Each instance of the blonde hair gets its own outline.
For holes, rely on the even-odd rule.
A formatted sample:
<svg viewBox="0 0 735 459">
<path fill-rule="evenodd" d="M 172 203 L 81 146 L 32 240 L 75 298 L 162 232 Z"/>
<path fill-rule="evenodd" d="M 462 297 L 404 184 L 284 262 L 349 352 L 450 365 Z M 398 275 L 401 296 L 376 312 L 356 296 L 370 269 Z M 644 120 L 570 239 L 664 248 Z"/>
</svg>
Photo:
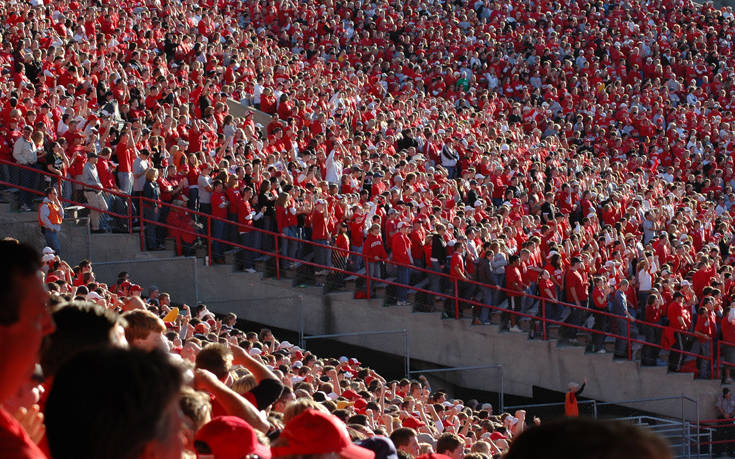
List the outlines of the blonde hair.
<svg viewBox="0 0 735 459">
<path fill-rule="evenodd" d="M 231 389 L 238 393 L 238 394 L 243 395 L 251 391 L 257 384 L 256 378 L 252 374 L 248 374 L 239 378 L 232 384 Z"/>
<path fill-rule="evenodd" d="M 146 180 L 150 181 L 154 181 L 157 177 L 158 173 L 157 169 L 151 167 L 147 169 L 145 174 Z"/>
<path fill-rule="evenodd" d="M 305 398 L 301 398 L 289 403 L 285 408 L 283 414 L 283 424 L 286 425 L 294 418 L 308 409 L 314 409 L 326 414 L 329 412 L 319 403 L 311 399 Z"/>
</svg>

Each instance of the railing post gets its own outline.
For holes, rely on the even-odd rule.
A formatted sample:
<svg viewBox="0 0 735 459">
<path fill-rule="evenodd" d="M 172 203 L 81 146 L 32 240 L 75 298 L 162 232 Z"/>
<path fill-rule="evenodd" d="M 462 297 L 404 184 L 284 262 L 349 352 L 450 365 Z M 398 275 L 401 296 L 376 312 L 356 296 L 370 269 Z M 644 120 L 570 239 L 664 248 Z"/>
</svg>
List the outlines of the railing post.
<svg viewBox="0 0 735 459">
<path fill-rule="evenodd" d="M 542 331 L 543 340 L 547 340 L 547 324 L 546 319 L 547 321 L 546 314 L 546 301 L 544 298 L 541 303 L 542 313 L 542 321 L 543 333 Z"/>
<path fill-rule="evenodd" d="M 211 219 L 211 215 L 207 215 L 207 233 L 208 239 L 207 237 L 208 251 L 208 265 L 211 266 L 213 261 L 212 258 L 212 242 Z"/>
<path fill-rule="evenodd" d="M 275 248 L 275 263 L 276 279 L 280 280 L 280 265 L 279 250 L 279 246 L 280 232 L 278 235 L 274 236 Z"/>
<path fill-rule="evenodd" d="M 143 199 L 142 195 L 138 197 L 139 205 L 139 225 L 140 247 L 140 251 L 145 251 L 144 228 L 143 205 Z"/>
<path fill-rule="evenodd" d="M 127 204 L 128 210 L 127 208 L 128 220 L 129 234 L 131 234 L 133 230 L 132 229 L 133 224 L 132 205 L 132 200 L 129 194 L 126 198 L 128 206 Z"/>
<path fill-rule="evenodd" d="M 632 353 L 631 332 L 631 326 L 630 317 L 626 317 L 627 329 L 627 336 L 628 356 L 628 360 L 632 360 Z"/>
<path fill-rule="evenodd" d="M 460 318 L 459 297 L 458 285 L 458 281 L 455 277 L 454 282 L 454 287 L 455 309 L 455 317 L 457 320 Z"/>
<path fill-rule="evenodd" d="M 371 299 L 371 286 L 370 265 L 368 259 L 368 257 L 363 254 L 364 263 L 366 274 L 365 280 L 366 296 L 367 299 Z M 364 246 L 363 248 L 363 253 L 364 251 Z"/>
</svg>

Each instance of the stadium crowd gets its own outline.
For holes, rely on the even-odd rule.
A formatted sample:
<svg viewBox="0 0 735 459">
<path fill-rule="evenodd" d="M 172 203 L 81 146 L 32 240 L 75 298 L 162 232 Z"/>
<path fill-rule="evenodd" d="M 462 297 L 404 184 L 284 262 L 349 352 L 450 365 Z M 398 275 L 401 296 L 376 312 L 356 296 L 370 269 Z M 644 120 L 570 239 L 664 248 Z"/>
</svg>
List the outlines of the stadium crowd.
<svg viewBox="0 0 735 459">
<path fill-rule="evenodd" d="M 670 348 L 668 368 L 679 372 L 687 350 L 700 355 L 698 376 L 708 377 L 717 339 L 735 343 L 731 241 L 734 168 L 732 39 L 735 20 L 731 9 L 669 1 L 585 2 L 379 2 L 365 8 L 358 2 L 145 1 L 116 5 L 64 0 L 2 3 L 0 149 L 2 179 L 29 189 L 40 189 L 50 182 L 35 169 L 78 180 L 79 186 L 61 186 L 62 200 L 82 199 L 95 208 L 125 213 L 126 194 L 142 197 L 144 219 L 170 224 L 172 231 L 146 224 L 146 248 L 159 251 L 167 235 L 176 238 L 178 253 L 190 252 L 205 221 L 171 204 L 213 215 L 212 236 L 265 251 L 275 250 L 276 240 L 251 228 L 278 232 L 279 250 L 293 262 L 310 256 L 318 265 L 369 271 L 374 278 L 393 276 L 403 285 L 420 283 L 426 276 L 409 265 L 445 273 L 459 282 L 462 297 L 533 314 L 539 305 L 519 295 L 530 292 L 548 300 L 547 317 L 581 327 L 590 313 L 561 304 L 612 312 L 616 318 L 596 314 L 595 328 L 623 335 L 628 317 L 667 327 L 635 326 L 646 341 Z M 273 116 L 261 130 L 248 115 L 240 119 L 230 115 L 227 100 L 234 99 Z M 117 229 L 126 223 L 92 210 L 92 231 Z M 235 260 L 238 269 L 253 270 L 255 253 L 243 249 Z M 431 290 L 438 293 L 450 285 L 438 275 L 427 276 Z M 659 348 L 645 346 L 642 364 L 656 365 Z M 488 324 L 488 308 L 473 308 L 473 324 Z M 34 194 L 20 190 L 21 210 L 30 210 Z M 226 243 L 214 243 L 214 262 L 223 263 Z M 516 314 L 504 316 L 504 329 L 519 331 Z M 510 290 L 508 294 L 464 282 L 470 279 Z M 615 356 L 627 359 L 626 341 L 616 340 Z M 398 304 L 408 304 L 408 287 L 397 288 Z M 735 363 L 735 348 L 725 347 L 724 362 Z M 563 340 L 575 342 L 576 328 L 565 328 Z M 589 351 L 606 352 L 598 334 Z M 307 240 L 335 247 L 311 250 Z M 445 301 L 445 316 L 454 316 L 453 306 Z M 730 366 L 724 367 L 723 381 L 731 382 Z"/>
<path fill-rule="evenodd" d="M 411 458 L 436 453 L 455 458 L 485 459 L 506 453 L 513 439 L 540 419 L 526 419 L 525 411 L 494 414 L 492 404 L 449 399 L 446 393 L 432 389 L 426 379 L 389 381 L 353 358 L 320 358 L 286 341 L 278 341 L 269 329 L 246 333 L 236 327 L 237 317 L 231 313 L 218 319 L 203 303 L 193 307 L 173 303 L 170 295 L 153 286 L 142 296 L 143 288 L 123 272 L 109 285 L 94 277 L 94 267 L 87 259 L 72 267 L 46 247 L 41 254 L 29 246 L 8 238 L 0 240 L 0 371 L 0 458 L 25 458 L 84 459 L 213 457 L 219 459 L 290 457 L 339 453 L 340 457 L 362 459 Z"/>
</svg>

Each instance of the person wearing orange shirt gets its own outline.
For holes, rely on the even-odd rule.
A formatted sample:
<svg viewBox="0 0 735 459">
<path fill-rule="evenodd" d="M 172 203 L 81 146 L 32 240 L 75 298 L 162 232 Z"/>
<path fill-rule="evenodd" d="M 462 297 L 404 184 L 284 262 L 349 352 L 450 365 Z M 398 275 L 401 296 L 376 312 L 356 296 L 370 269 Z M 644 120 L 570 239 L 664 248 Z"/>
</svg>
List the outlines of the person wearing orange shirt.
<svg viewBox="0 0 735 459">
<path fill-rule="evenodd" d="M 64 216 L 64 209 L 59 200 L 57 188 L 53 186 L 46 189 L 46 196 L 39 208 L 38 212 L 39 224 L 44 235 L 47 245 L 53 249 L 58 256 L 60 253 L 60 244 L 58 234 L 61 230 L 61 226 Z"/>
</svg>

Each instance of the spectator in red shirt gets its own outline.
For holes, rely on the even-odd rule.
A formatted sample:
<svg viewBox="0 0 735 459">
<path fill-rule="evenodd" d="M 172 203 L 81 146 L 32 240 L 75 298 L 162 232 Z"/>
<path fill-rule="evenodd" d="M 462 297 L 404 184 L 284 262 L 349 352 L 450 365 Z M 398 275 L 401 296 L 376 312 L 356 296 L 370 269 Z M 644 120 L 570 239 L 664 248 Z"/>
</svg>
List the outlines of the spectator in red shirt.
<svg viewBox="0 0 735 459">
<path fill-rule="evenodd" d="M 524 283 L 522 274 L 520 268 L 520 256 L 516 255 L 511 255 L 508 260 L 508 264 L 505 268 L 505 283 L 508 302 L 507 310 L 517 312 L 519 312 L 521 307 L 520 297 L 522 293 L 527 287 Z M 509 312 L 504 311 L 501 317 L 501 331 L 508 331 L 521 332 L 521 328 L 517 326 L 518 316 L 514 314 L 512 316 Z"/>
<path fill-rule="evenodd" d="M 661 344 L 662 329 L 664 314 L 662 296 L 652 291 L 647 298 L 647 303 L 645 307 L 645 321 L 652 325 L 639 324 L 639 327 L 643 327 L 643 331 L 646 341 L 653 345 L 644 345 L 642 352 L 642 359 L 641 364 L 645 366 L 657 366 L 660 349 L 657 345 Z"/>
<path fill-rule="evenodd" d="M 696 337 L 696 341 L 691 351 L 699 355 L 697 357 L 698 378 L 709 379 L 711 372 L 712 344 L 717 335 L 717 317 L 714 311 L 714 299 L 710 296 L 706 296 L 703 300 L 697 315 L 697 321 L 695 325 L 694 333 Z"/>
<path fill-rule="evenodd" d="M 673 297 L 673 301 L 668 307 L 668 312 L 669 326 L 673 332 L 673 343 L 669 353 L 668 365 L 669 371 L 678 372 L 684 359 L 684 355 L 679 350 L 689 351 L 691 344 L 689 336 L 685 332 L 689 331 L 691 324 L 691 313 L 688 307 L 684 302 L 684 297 L 680 292 L 676 292 Z"/>
<path fill-rule="evenodd" d="M 368 270 L 371 280 L 371 297 L 375 297 L 375 291 L 377 282 L 374 280 L 382 278 L 382 263 L 389 258 L 385 249 L 382 238 L 380 224 L 373 224 L 370 228 L 367 236 L 364 242 L 363 254 L 367 263 Z"/>
<path fill-rule="evenodd" d="M 594 312 L 601 312 L 594 315 L 594 329 L 599 332 L 607 332 L 609 329 L 608 324 L 609 322 L 607 314 L 601 314 L 609 312 L 608 301 L 608 297 L 611 292 L 611 287 L 604 276 L 596 276 L 593 280 L 592 300 Z M 592 345 L 589 349 L 591 352 L 604 354 L 606 351 L 604 344 L 605 335 L 601 333 L 595 333 L 592 338 Z"/>
<path fill-rule="evenodd" d="M 584 265 L 580 257 L 572 257 L 571 264 L 567 271 L 565 285 L 566 301 L 578 307 L 570 307 L 566 320 L 570 325 L 579 326 L 584 322 L 584 311 L 588 306 L 588 287 L 583 274 Z M 562 330 L 562 338 L 559 342 L 567 343 L 576 339 L 577 329 L 573 327 L 564 327 Z"/>
<path fill-rule="evenodd" d="M 398 232 L 393 236 L 391 245 L 393 261 L 398 264 L 397 269 L 398 277 L 396 282 L 402 285 L 409 286 L 411 279 L 411 269 L 408 267 L 413 264 L 413 260 L 411 252 L 411 241 L 409 235 L 410 225 L 402 220 L 398 225 Z M 404 306 L 408 304 L 407 299 L 408 291 L 407 287 L 398 286 L 397 291 L 398 306 Z"/>
</svg>

